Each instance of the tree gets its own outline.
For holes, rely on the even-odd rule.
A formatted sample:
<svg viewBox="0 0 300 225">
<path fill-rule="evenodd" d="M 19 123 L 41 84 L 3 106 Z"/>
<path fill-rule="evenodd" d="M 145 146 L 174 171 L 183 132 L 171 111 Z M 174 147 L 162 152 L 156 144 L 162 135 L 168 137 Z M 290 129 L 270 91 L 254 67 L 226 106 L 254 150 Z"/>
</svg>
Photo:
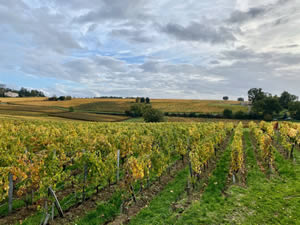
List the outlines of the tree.
<svg viewBox="0 0 300 225">
<path fill-rule="evenodd" d="M 237 100 L 241 102 L 244 102 L 244 98 L 240 97 L 237 99 Z"/>
<path fill-rule="evenodd" d="M 49 101 L 57 101 L 58 98 L 54 95 L 53 97 L 49 97 L 48 100 Z"/>
<path fill-rule="evenodd" d="M 63 101 L 67 98 L 65 96 L 61 96 L 57 99 L 60 101 Z"/>
<path fill-rule="evenodd" d="M 228 109 L 224 109 L 223 114 L 224 117 L 227 118 L 232 118 L 233 113 L 232 110 Z"/>
<path fill-rule="evenodd" d="M 143 115 L 143 119 L 144 117 L 145 122 L 163 122 L 164 120 L 164 113 L 161 111 L 157 109 L 149 108 L 148 108 L 144 111 Z"/>
<path fill-rule="evenodd" d="M 21 91 L 16 91 L 12 90 L 10 91 L 17 92 L 18 92 L 20 97 L 45 97 L 44 93 L 40 91 L 36 90 L 32 90 L 30 91 L 27 89 L 22 87 L 20 90 Z"/>
<path fill-rule="evenodd" d="M 148 96 L 146 99 L 146 104 L 150 104 L 150 98 Z"/>
<path fill-rule="evenodd" d="M 147 105 L 139 103 L 138 103 L 131 105 L 131 106 L 129 111 L 126 111 L 126 114 L 129 116 L 135 117 L 139 117 L 143 116 L 143 112 L 144 113 L 146 109 L 151 108 L 151 105 Z"/>
<path fill-rule="evenodd" d="M 145 103 L 145 98 L 143 96 L 140 100 L 140 103 Z"/>
<path fill-rule="evenodd" d="M 291 102 L 289 105 L 288 109 L 290 114 L 292 118 L 299 120 L 300 120 L 300 102 L 298 101 L 296 102 Z"/>
<path fill-rule="evenodd" d="M 266 93 L 261 90 L 263 89 L 259 88 L 253 88 L 249 90 L 248 93 L 248 100 L 254 104 L 257 101 L 259 101 L 265 98 L 266 97 Z"/>
<path fill-rule="evenodd" d="M 5 96 L 4 93 L 5 95 L 5 90 L 6 86 L 4 84 L 0 84 L 0 97 L 5 97 Z"/>
<path fill-rule="evenodd" d="M 288 109 L 290 103 L 297 101 L 298 97 L 289 93 L 290 92 L 284 91 L 281 95 L 279 99 L 280 104 L 283 108 Z"/>
<path fill-rule="evenodd" d="M 229 98 L 228 96 L 224 96 L 223 99 L 224 100 L 226 101 L 230 99 Z"/>
<path fill-rule="evenodd" d="M 252 108 L 253 112 L 258 113 L 263 113 L 261 114 L 266 115 L 268 114 L 273 116 L 274 113 L 278 113 L 280 112 L 282 108 L 277 97 L 273 97 L 269 96 L 267 97 L 265 97 L 265 98 L 258 101 L 255 101 Z"/>
</svg>

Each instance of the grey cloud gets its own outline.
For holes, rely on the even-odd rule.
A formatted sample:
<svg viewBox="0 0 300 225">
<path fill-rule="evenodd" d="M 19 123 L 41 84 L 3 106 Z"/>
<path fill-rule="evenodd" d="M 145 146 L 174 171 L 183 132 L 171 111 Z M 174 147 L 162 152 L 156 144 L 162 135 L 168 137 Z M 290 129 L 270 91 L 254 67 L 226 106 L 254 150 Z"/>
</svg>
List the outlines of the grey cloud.
<svg viewBox="0 0 300 225">
<path fill-rule="evenodd" d="M 145 6 L 147 2 L 146 0 L 121 0 L 123 1 L 115 0 L 102 0 L 97 4 L 88 12 L 74 19 L 74 21 L 80 23 L 99 22 L 107 20 L 125 20 L 134 19 L 145 20 L 149 16 L 146 12 Z"/>
<path fill-rule="evenodd" d="M 275 26 L 284 25 L 282 24 L 286 24 L 290 21 L 289 20 L 288 18 L 278 18 L 280 19 L 276 19 L 276 21 L 272 24 Z"/>
<path fill-rule="evenodd" d="M 209 62 L 211 63 L 210 64 L 216 65 L 221 63 L 217 60 L 213 60 Z"/>
<path fill-rule="evenodd" d="M 152 42 L 153 40 L 153 38 L 146 36 L 145 31 L 139 30 L 128 29 L 124 28 L 125 29 L 115 29 L 111 31 L 111 35 L 115 37 L 123 37 L 129 40 L 129 41 L 141 43 L 145 43 Z"/>
<path fill-rule="evenodd" d="M 295 65 L 299 64 L 300 60 L 300 54 L 298 53 L 290 53 L 270 52 L 272 51 L 264 52 L 256 52 L 250 49 L 244 48 L 238 48 L 235 50 L 227 51 L 223 51 L 221 56 L 220 59 L 225 60 L 232 60 L 242 62 L 260 62 L 264 64 L 269 64 L 276 68 L 277 66 L 277 68 L 283 65 Z"/>
<path fill-rule="evenodd" d="M 296 48 L 300 47 L 300 45 L 296 44 L 291 44 L 289 45 L 278 46 L 274 48 L 283 49 Z"/>
<path fill-rule="evenodd" d="M 178 24 L 170 23 L 160 29 L 163 31 L 163 32 L 176 38 L 183 41 L 188 41 L 205 42 L 213 44 L 221 44 L 235 41 L 236 39 L 232 31 L 231 30 L 224 27 L 215 28 L 212 26 L 207 25 L 199 23 L 194 22 L 189 25 L 185 27 L 181 25 Z"/>
<path fill-rule="evenodd" d="M 238 10 L 233 12 L 228 20 L 228 22 L 233 23 L 242 23 L 251 19 L 253 19 L 266 13 L 267 10 L 264 8 L 252 8 L 245 12 L 241 11 Z"/>
<path fill-rule="evenodd" d="M 24 37 L 25 41 L 26 39 L 29 44 L 32 39 L 34 43 L 33 45 L 37 47 L 46 47 L 59 52 L 63 52 L 68 49 L 80 49 L 81 47 L 73 38 L 64 25 L 66 19 L 63 15 L 58 13 L 56 14 L 50 13 L 49 8 L 43 8 L 31 9 L 25 4 L 21 1 L 10 1 L 12 2 L 8 5 L 0 7 L 0 26 L 3 25 L 8 27 Z"/>
<path fill-rule="evenodd" d="M 228 23 L 237 24 L 241 24 L 254 19 L 259 18 L 276 9 L 282 7 L 287 4 L 294 1 L 295 0 L 278 0 L 274 3 L 260 6 L 261 7 L 255 7 L 251 8 L 247 11 L 243 11 L 237 10 L 233 11 L 227 21 Z M 274 23 L 274 25 L 278 25 L 284 23 L 285 23 L 289 20 L 285 18 L 278 18 Z"/>
</svg>

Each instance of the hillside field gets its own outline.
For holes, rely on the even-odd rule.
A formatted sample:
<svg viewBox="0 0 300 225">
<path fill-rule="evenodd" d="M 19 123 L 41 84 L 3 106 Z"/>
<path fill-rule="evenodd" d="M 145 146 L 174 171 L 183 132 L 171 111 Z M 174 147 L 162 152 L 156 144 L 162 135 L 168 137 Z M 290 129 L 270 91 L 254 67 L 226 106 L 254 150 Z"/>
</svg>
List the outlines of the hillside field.
<svg viewBox="0 0 300 225">
<path fill-rule="evenodd" d="M 129 109 L 131 105 L 135 103 L 135 99 L 74 99 L 67 101 L 47 101 L 47 98 L 38 98 L 0 98 L 0 115 L 16 117 L 35 117 L 38 119 L 54 118 L 52 117 L 74 120 L 94 121 L 101 122 L 115 122 L 127 120 L 129 118 L 124 115 L 125 111 Z M 163 112 L 178 113 L 188 113 L 192 112 L 201 113 L 222 113 L 225 108 L 230 109 L 234 112 L 241 111 L 248 112 L 248 106 L 242 106 L 240 102 L 234 101 L 204 100 L 187 100 L 165 99 L 154 99 L 150 102 L 154 108 L 162 110 Z M 74 112 L 69 113 L 69 108 L 74 107 Z"/>
</svg>

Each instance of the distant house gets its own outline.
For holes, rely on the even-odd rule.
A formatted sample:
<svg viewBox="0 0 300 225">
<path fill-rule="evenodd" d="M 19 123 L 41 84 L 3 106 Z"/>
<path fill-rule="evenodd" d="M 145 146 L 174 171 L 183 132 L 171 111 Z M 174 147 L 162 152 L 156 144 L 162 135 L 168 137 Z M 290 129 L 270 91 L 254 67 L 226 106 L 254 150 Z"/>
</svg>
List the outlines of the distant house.
<svg viewBox="0 0 300 225">
<path fill-rule="evenodd" d="M 8 91 L 10 92 L 5 92 L 4 95 L 6 97 L 13 97 L 14 98 L 19 97 L 19 94 L 14 92 Z"/>
</svg>

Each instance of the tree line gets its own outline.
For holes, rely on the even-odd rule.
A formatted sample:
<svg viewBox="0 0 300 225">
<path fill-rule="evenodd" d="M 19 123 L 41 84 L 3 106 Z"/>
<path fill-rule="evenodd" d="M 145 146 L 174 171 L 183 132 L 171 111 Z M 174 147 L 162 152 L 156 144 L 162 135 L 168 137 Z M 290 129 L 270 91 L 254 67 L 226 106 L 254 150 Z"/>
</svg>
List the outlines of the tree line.
<svg viewBox="0 0 300 225">
<path fill-rule="evenodd" d="M 10 89 L 12 88 L 7 88 L 6 85 L 2 84 L 0 84 L 0 97 L 8 97 L 5 94 L 8 92 L 12 92 L 17 93 L 19 97 L 45 97 L 45 95 L 42 91 L 36 90 L 29 90 L 25 88 L 22 87 L 20 90 Z"/>
<path fill-rule="evenodd" d="M 282 92 L 280 96 L 274 95 L 270 93 L 266 92 L 261 88 L 251 88 L 248 92 L 248 99 L 250 103 L 251 110 L 247 113 L 239 111 L 234 114 L 231 110 L 227 109 L 224 110 L 223 115 L 225 118 L 248 119 L 262 119 L 270 121 L 276 118 L 282 119 L 286 119 L 290 117 L 297 120 L 300 120 L 300 104 L 298 96 L 291 94 L 286 91 Z"/>
</svg>

